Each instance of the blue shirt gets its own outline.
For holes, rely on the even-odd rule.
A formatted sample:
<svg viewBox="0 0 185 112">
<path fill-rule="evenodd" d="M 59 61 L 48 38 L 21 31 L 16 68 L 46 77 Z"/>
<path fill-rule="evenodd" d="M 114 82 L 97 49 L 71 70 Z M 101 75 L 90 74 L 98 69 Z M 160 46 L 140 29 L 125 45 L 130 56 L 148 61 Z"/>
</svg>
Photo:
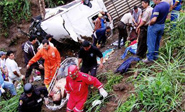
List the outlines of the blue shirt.
<svg viewBox="0 0 185 112">
<path fill-rule="evenodd" d="M 101 18 L 101 28 L 104 28 L 105 26 L 104 21 L 105 20 Z"/>
<path fill-rule="evenodd" d="M 157 19 L 155 23 L 156 24 L 164 24 L 167 16 L 169 12 L 170 6 L 168 3 L 164 2 L 161 2 L 155 6 L 152 12 L 151 19 L 154 17 L 157 17 Z"/>
<path fill-rule="evenodd" d="M 2 76 L 2 72 L 0 70 L 0 85 L 3 89 L 4 85 L 4 80 Z"/>
<path fill-rule="evenodd" d="M 177 0 L 173 0 L 173 5 L 174 5 L 176 1 L 178 2 L 178 3 L 174 9 L 172 10 L 180 11 L 181 9 L 181 0 Z"/>
</svg>

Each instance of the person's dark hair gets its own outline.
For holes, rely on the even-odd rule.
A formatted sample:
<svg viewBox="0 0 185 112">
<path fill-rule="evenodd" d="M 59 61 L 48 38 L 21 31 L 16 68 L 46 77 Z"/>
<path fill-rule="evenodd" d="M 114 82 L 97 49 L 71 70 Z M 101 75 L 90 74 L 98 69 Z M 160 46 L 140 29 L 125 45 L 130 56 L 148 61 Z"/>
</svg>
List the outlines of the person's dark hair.
<svg viewBox="0 0 185 112">
<path fill-rule="evenodd" d="M 43 46 L 46 42 L 47 44 L 48 45 L 49 45 L 49 41 L 47 39 L 45 39 L 43 40 L 42 41 Z"/>
<path fill-rule="evenodd" d="M 131 8 L 129 12 L 132 14 L 133 14 L 133 10 Z"/>
<path fill-rule="evenodd" d="M 47 34 L 46 37 L 47 41 L 49 38 L 53 38 L 53 35 Z"/>
<path fill-rule="evenodd" d="M 150 0 L 142 0 L 143 2 L 148 3 L 149 6 L 150 4 Z"/>
<path fill-rule="evenodd" d="M 107 26 L 106 29 L 111 29 L 110 26 Z"/>
<path fill-rule="evenodd" d="M 91 45 L 90 42 L 85 40 L 82 44 L 83 47 L 89 47 Z"/>
<path fill-rule="evenodd" d="M 31 35 L 29 39 L 29 41 L 32 41 L 36 39 L 38 37 L 35 35 Z"/>
<path fill-rule="evenodd" d="M 61 99 L 60 99 L 56 101 L 53 101 L 54 104 L 59 105 L 61 104 Z"/>
<path fill-rule="evenodd" d="M 134 10 L 135 10 L 139 7 L 136 6 L 134 6 Z"/>
<path fill-rule="evenodd" d="M 11 53 L 15 53 L 12 51 L 8 51 L 7 54 L 7 56 L 10 56 Z"/>
</svg>

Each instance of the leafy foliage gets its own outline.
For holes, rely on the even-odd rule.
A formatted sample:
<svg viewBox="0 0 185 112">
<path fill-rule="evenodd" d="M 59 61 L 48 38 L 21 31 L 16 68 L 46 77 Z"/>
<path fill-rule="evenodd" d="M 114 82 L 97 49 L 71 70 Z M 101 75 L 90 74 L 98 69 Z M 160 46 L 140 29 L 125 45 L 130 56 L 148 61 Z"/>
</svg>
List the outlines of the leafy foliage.
<svg viewBox="0 0 185 112">
<path fill-rule="evenodd" d="M 105 83 L 104 87 L 107 92 L 111 92 L 112 90 L 113 85 L 117 84 L 117 83 L 121 82 L 121 81 L 123 77 L 124 76 L 118 75 L 116 75 L 112 72 L 105 72 L 107 73 L 103 73 L 99 75 L 98 74 L 98 79 L 102 81 L 106 80 L 106 85 Z M 102 104 L 95 107 L 92 107 L 92 102 L 96 100 L 99 100 L 101 97 L 98 92 L 99 91 L 95 91 L 90 94 L 91 97 L 86 101 L 86 105 L 85 103 L 87 109 L 89 109 L 85 112 L 92 112 L 92 109 L 96 112 L 100 111 L 101 108 L 104 104 L 106 99 L 104 99 L 102 100 Z M 109 97 L 111 97 L 110 95 Z"/>
<path fill-rule="evenodd" d="M 183 84 L 185 81 L 185 75 L 184 71 L 185 63 L 184 65 L 185 58 L 184 41 L 185 43 L 184 34 L 185 21 L 184 17 L 185 17 L 184 13 L 181 13 L 181 16 L 179 21 L 177 22 L 176 27 L 171 28 L 173 27 L 168 28 L 171 24 L 167 24 L 170 25 L 166 28 L 165 35 L 165 44 L 160 50 L 160 54 L 159 58 L 153 65 L 149 66 L 147 66 L 140 64 L 141 68 L 142 69 L 137 69 L 140 73 L 137 79 L 133 80 L 133 81 L 135 88 L 135 94 L 130 96 L 130 98 L 124 103 L 117 108 L 117 112 L 133 112 L 138 111 L 153 112 L 171 112 L 176 111 L 179 109 L 182 102 L 182 95 L 183 97 L 185 91 L 183 88 Z"/>
<path fill-rule="evenodd" d="M 8 100 L 4 100 L 0 102 L 0 108 L 1 106 L 0 111 L 3 112 L 18 112 L 17 108 L 18 110 L 19 98 L 20 96 L 23 91 L 23 88 L 21 88 L 17 93 L 17 95 Z"/>
<path fill-rule="evenodd" d="M 31 15 L 30 10 L 30 4 L 28 0 L 16 0 L 12 1 L 5 0 L 1 1 L 0 6 L 0 7 L 2 10 L 2 12 L 0 12 L 2 16 L 1 17 L 2 23 L 2 27 L 6 29 L 7 27 L 8 29 L 8 26 L 14 23 L 19 23 L 22 19 L 27 20 L 29 19 Z"/>
</svg>

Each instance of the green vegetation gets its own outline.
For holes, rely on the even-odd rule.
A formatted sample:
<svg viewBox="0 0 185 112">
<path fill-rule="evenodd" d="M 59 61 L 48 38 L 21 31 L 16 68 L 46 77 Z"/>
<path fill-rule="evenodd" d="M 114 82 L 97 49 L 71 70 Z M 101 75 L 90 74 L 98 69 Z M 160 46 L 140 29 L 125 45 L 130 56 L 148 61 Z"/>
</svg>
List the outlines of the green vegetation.
<svg viewBox="0 0 185 112">
<path fill-rule="evenodd" d="M 10 25 L 15 24 L 15 25 L 20 23 L 23 21 L 21 20 L 26 20 L 26 21 L 30 20 L 31 16 L 32 16 L 31 13 L 31 8 L 30 10 L 31 5 L 30 0 L 1 0 L 0 3 L 0 16 L 1 14 L 0 19 L 0 25 L 1 23 L 0 28 L 1 26 L 0 30 L 0 34 L 6 36 L 4 37 L 8 37 L 8 32 Z M 49 0 L 45 0 L 45 3 L 47 7 L 53 7 L 64 4 L 63 0 L 53 0 L 55 1 Z"/>
<path fill-rule="evenodd" d="M 31 15 L 30 10 L 30 2 L 27 0 L 14 0 L 10 1 L 6 0 L 4 0 L 0 2 L 0 7 L 2 10 L 2 12 L 0 12 L 2 16 L 1 16 L 0 20 L 1 18 L 2 23 L 2 27 L 6 29 L 11 24 L 19 23 L 22 19 L 27 20 L 29 19 Z"/>
<path fill-rule="evenodd" d="M 154 64 L 150 66 L 146 66 L 142 64 L 139 65 L 142 66 L 138 70 L 140 73 L 137 79 L 133 79 L 132 81 L 135 87 L 135 94 L 132 94 L 125 103 L 124 103 L 117 108 L 116 112 L 137 112 L 141 111 L 148 112 L 164 112 L 185 111 L 181 109 L 181 107 L 183 96 L 185 91 L 183 85 L 185 81 L 185 74 L 184 70 L 185 64 L 184 65 L 185 59 L 185 45 L 184 47 L 185 40 L 184 36 L 185 32 L 185 21 L 184 17 L 185 17 L 184 13 L 179 14 L 181 15 L 180 19 L 177 23 L 175 28 L 169 27 L 173 24 L 167 22 L 167 27 L 166 27 L 164 40 L 165 44 L 164 46 L 160 48 L 160 54 L 159 58 Z"/>
<path fill-rule="evenodd" d="M 17 112 L 18 111 L 17 108 L 18 110 L 19 98 L 20 96 L 23 91 L 23 88 L 21 88 L 21 89 L 17 91 L 17 95 L 13 97 L 9 100 L 2 100 L 0 103 L 0 112 Z"/>
<path fill-rule="evenodd" d="M 104 85 L 104 87 L 107 92 L 111 92 L 113 91 L 112 86 L 113 88 L 113 85 L 120 83 L 122 80 L 123 76 L 119 75 L 116 75 L 112 72 L 105 72 L 107 73 L 103 73 L 99 75 L 98 74 L 98 78 L 101 82 L 105 82 L 106 81 L 106 83 Z M 110 97 L 115 96 L 113 95 L 109 95 L 108 98 L 104 99 L 102 100 L 102 104 L 95 107 L 92 107 L 92 102 L 96 100 L 100 99 L 101 96 L 100 95 L 98 92 L 98 89 L 97 91 L 91 92 L 90 96 L 92 96 L 86 101 L 86 105 L 85 103 L 87 109 L 89 109 L 85 112 L 92 112 L 92 108 L 95 112 L 99 112 L 102 106 L 105 104 L 106 100 L 107 99 Z"/>
</svg>

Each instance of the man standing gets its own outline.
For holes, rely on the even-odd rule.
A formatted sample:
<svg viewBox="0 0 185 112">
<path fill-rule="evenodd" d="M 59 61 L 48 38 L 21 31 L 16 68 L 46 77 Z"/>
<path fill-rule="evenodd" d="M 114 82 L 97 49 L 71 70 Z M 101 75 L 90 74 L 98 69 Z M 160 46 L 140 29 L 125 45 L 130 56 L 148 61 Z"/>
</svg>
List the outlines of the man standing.
<svg viewBox="0 0 185 112">
<path fill-rule="evenodd" d="M 82 62 L 81 72 L 88 73 L 90 71 L 92 76 L 96 77 L 97 65 L 97 55 L 100 59 L 100 68 L 103 68 L 103 55 L 99 49 L 94 46 L 91 45 L 89 41 L 84 41 L 82 44 L 83 48 L 81 48 L 79 52 L 78 67 L 80 67 L 80 63 Z"/>
<path fill-rule="evenodd" d="M 104 11 L 100 11 L 100 12 L 103 16 L 103 18 L 104 18 L 106 22 L 106 26 L 112 27 L 110 25 L 112 21 L 112 19 L 109 13 Z M 112 29 L 112 28 L 111 27 L 111 29 Z"/>
<path fill-rule="evenodd" d="M 25 61 L 26 65 L 27 65 L 29 61 L 35 54 L 34 46 L 33 46 L 37 41 L 37 40 L 36 36 L 32 35 L 31 37 L 30 35 L 29 41 L 25 42 L 22 46 L 22 47 L 24 54 Z M 42 80 L 44 80 L 44 72 L 43 68 L 42 61 L 38 61 L 38 62 L 31 65 L 29 69 L 26 70 L 26 74 L 25 79 L 26 77 L 26 82 L 29 82 L 29 77 L 31 74 L 33 69 L 35 69 L 39 70 L 41 74 Z"/>
<path fill-rule="evenodd" d="M 8 72 L 7 68 L 5 64 L 6 60 L 5 62 L 6 55 L 7 53 L 3 51 L 0 51 L 0 70 L 2 73 L 3 78 L 4 80 L 8 80 Z"/>
<path fill-rule="evenodd" d="M 103 86 L 101 82 L 95 77 L 89 75 L 81 72 L 79 72 L 78 67 L 75 65 L 70 65 L 68 69 L 68 76 L 66 78 L 66 84 L 65 88 L 68 95 L 67 96 L 68 100 L 67 107 L 67 112 L 73 111 L 76 112 L 83 112 L 84 104 L 86 102 L 88 95 L 88 87 L 89 85 L 93 85 L 97 88 L 98 88 L 101 95 L 105 98 L 108 94 L 103 88 Z"/>
<path fill-rule="evenodd" d="M 135 26 L 139 26 L 138 25 L 140 21 L 139 18 L 141 17 L 142 11 L 141 9 L 136 6 L 134 6 L 133 13 L 132 17 L 133 15 L 133 22 Z"/>
<path fill-rule="evenodd" d="M 53 37 L 53 35 L 47 34 L 45 38 L 49 41 L 49 45 L 53 47 L 54 47 L 53 43 L 51 43 L 51 41 Z M 43 49 L 43 45 L 42 42 L 38 48 L 39 51 L 42 47 Z"/>
<path fill-rule="evenodd" d="M 106 41 L 106 37 L 107 38 L 105 34 L 106 30 L 106 26 L 104 22 L 106 21 L 103 19 L 103 15 L 100 13 L 99 12 L 98 17 L 95 22 L 94 34 L 93 38 L 94 40 L 93 45 L 96 46 L 98 40 L 98 45 L 102 44 L 101 45 L 101 47 L 104 47 Z"/>
<path fill-rule="evenodd" d="M 144 58 L 146 54 L 147 48 L 147 43 L 146 45 L 147 41 L 147 30 L 150 20 L 150 19 L 152 12 L 153 8 L 149 6 L 150 2 L 150 0 L 142 0 L 142 7 L 143 7 L 145 11 L 144 11 L 141 20 L 142 18 L 142 21 L 139 25 L 136 30 L 137 33 L 140 28 L 140 34 L 138 39 L 138 43 L 136 55 L 140 57 L 140 58 Z"/>
<path fill-rule="evenodd" d="M 144 63 L 148 63 L 152 61 L 157 59 L 158 58 L 158 54 L 160 42 L 162 35 L 164 31 L 164 28 L 165 24 L 164 24 L 170 8 L 170 5 L 169 4 L 165 2 L 161 2 L 160 0 L 153 0 L 153 1 L 156 5 L 152 12 L 152 14 L 150 22 L 148 27 L 147 38 L 147 44 L 148 50 L 147 59 L 144 59 L 143 61 Z"/>
<path fill-rule="evenodd" d="M 23 76 L 20 72 L 18 65 L 15 61 L 14 58 L 15 60 L 14 53 L 13 51 L 8 51 L 7 53 L 8 59 L 7 57 L 5 65 L 7 66 L 8 72 L 8 78 L 10 82 L 15 83 L 15 85 L 16 87 L 18 83 L 21 79 L 24 83 L 25 76 Z"/>
<path fill-rule="evenodd" d="M 41 112 L 41 109 L 43 102 L 42 94 L 44 96 L 45 104 L 48 104 L 49 100 L 48 102 L 48 92 L 46 88 L 47 87 L 37 87 L 37 88 L 32 85 L 31 83 L 26 83 L 28 84 L 25 84 L 24 88 L 24 92 L 25 93 L 21 94 L 20 100 L 19 98 L 19 102 L 18 111 L 21 112 Z"/>
<path fill-rule="evenodd" d="M 58 67 L 60 66 L 61 60 L 60 54 L 58 50 L 54 47 L 50 46 L 48 40 L 44 39 L 42 42 L 43 46 L 43 48 L 39 50 L 33 58 L 29 61 L 27 65 L 27 69 L 29 69 L 32 64 L 36 62 L 41 58 L 45 60 L 44 63 L 44 69 L 45 73 L 44 78 L 44 83 L 47 88 L 48 88 L 51 81 Z"/>
<path fill-rule="evenodd" d="M 119 21 L 118 26 L 119 35 L 118 42 L 118 49 L 122 48 L 120 46 L 120 45 L 122 37 L 123 37 L 124 41 L 123 39 L 123 45 L 124 45 L 127 39 L 127 37 L 131 37 L 130 36 L 129 30 L 132 25 L 132 21 L 133 17 L 132 18 L 133 11 L 131 8 L 130 12 L 125 14 L 121 19 L 121 21 Z"/>
</svg>

